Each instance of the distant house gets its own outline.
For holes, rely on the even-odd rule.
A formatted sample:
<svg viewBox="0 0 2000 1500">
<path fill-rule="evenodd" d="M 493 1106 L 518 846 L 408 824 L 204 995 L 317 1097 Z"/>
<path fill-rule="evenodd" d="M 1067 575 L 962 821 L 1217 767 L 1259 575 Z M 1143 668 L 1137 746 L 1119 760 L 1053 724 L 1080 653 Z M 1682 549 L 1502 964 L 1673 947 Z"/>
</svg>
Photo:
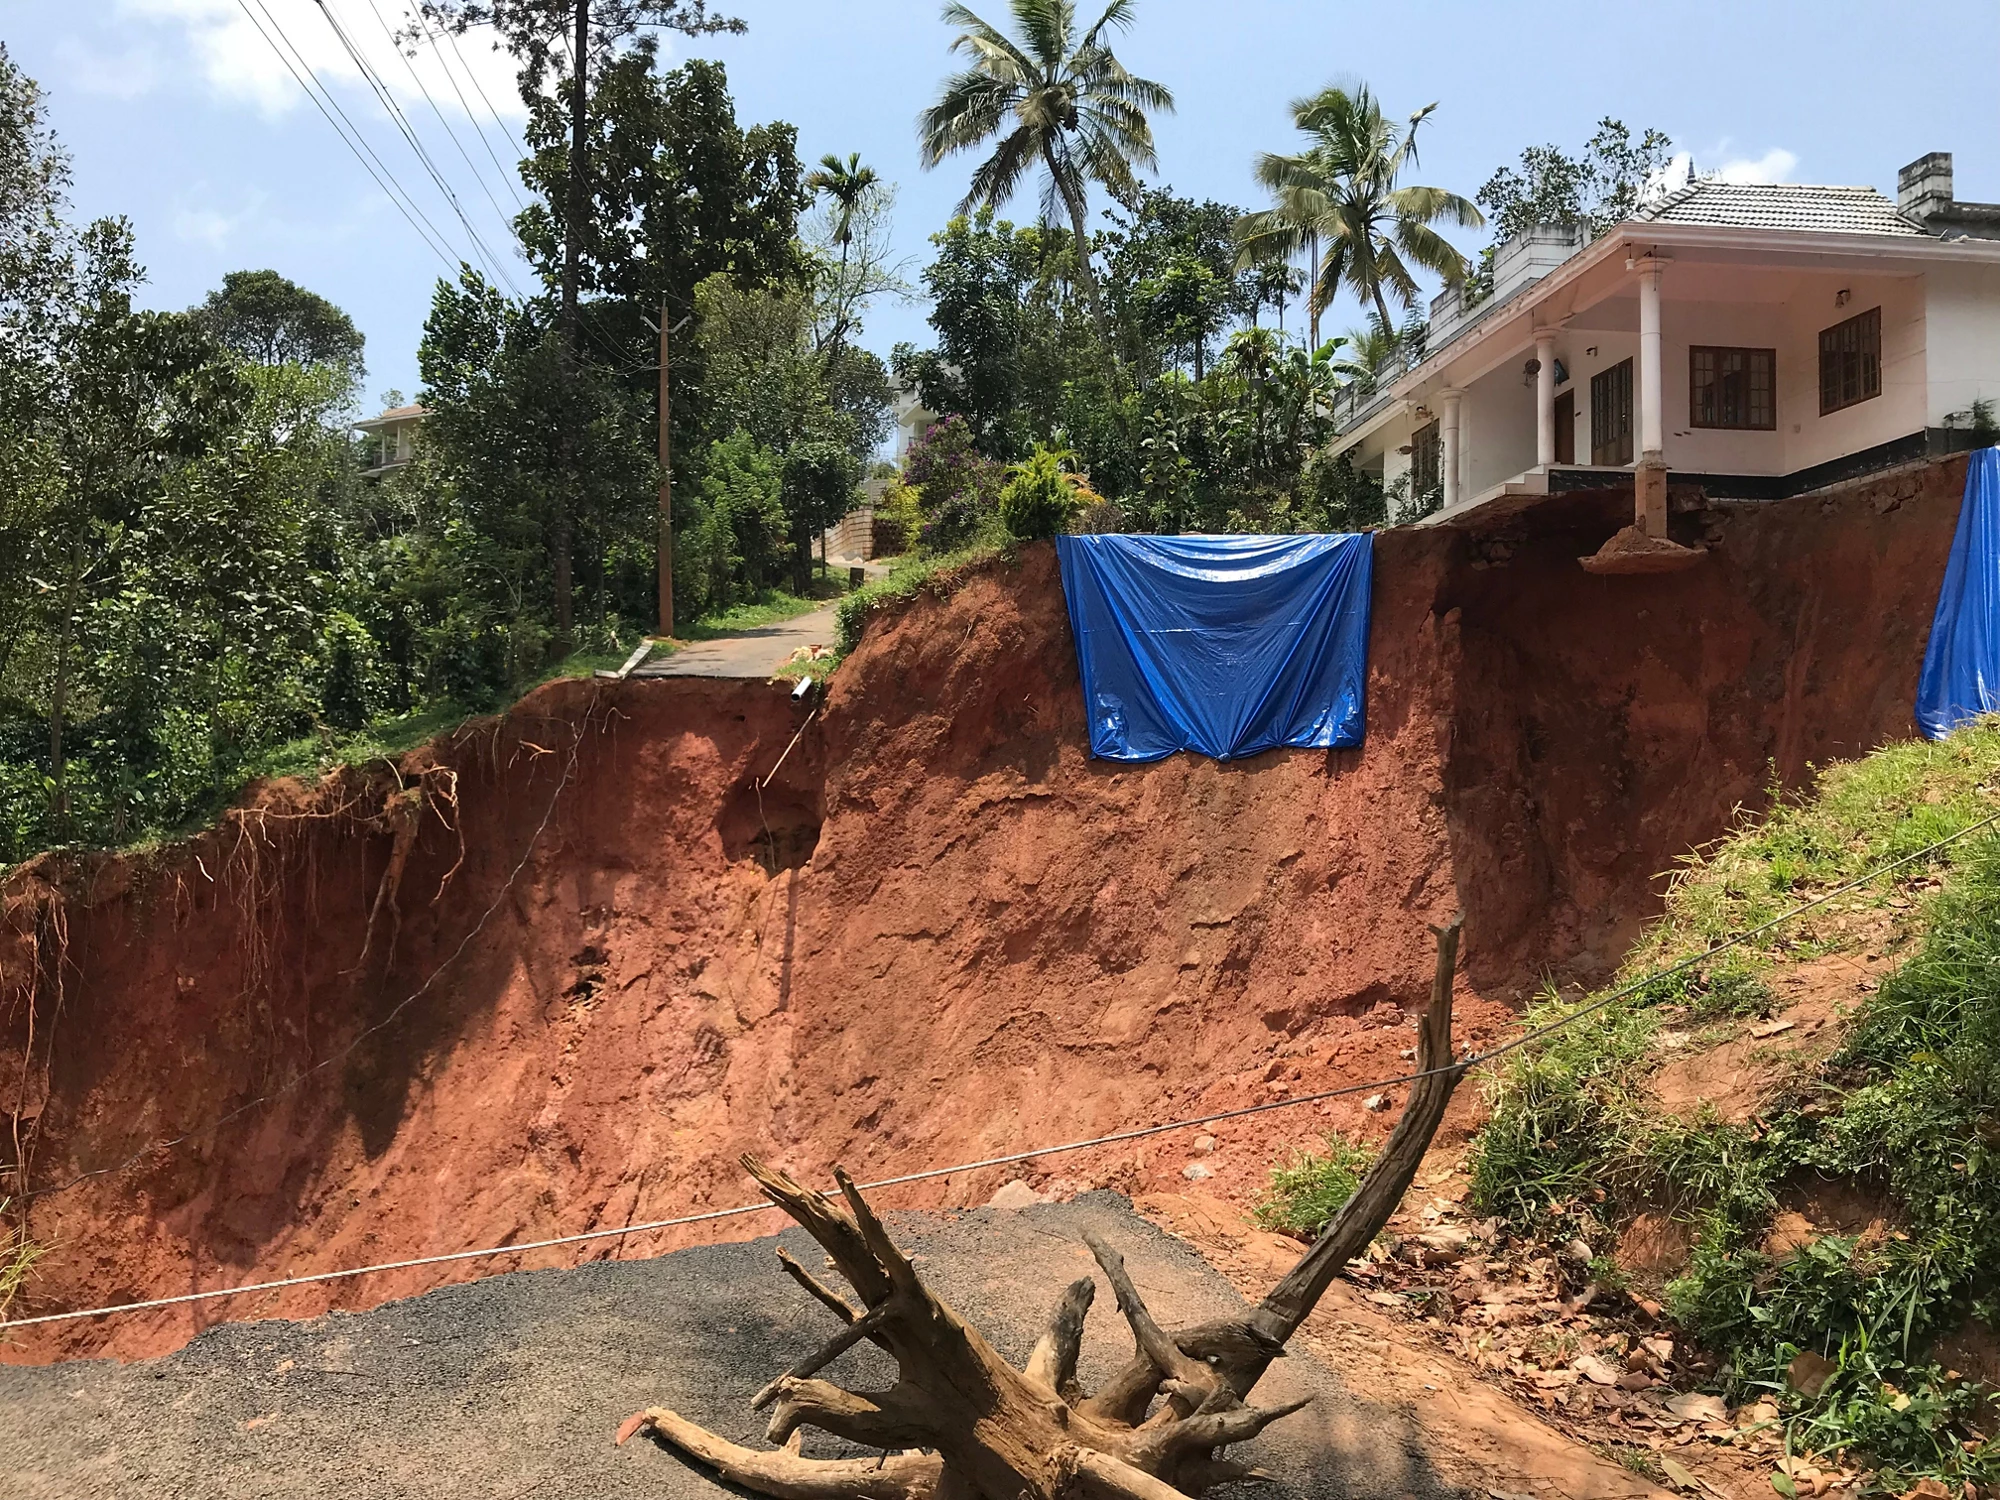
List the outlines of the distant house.
<svg viewBox="0 0 2000 1500">
<path fill-rule="evenodd" d="M 1386 484 L 1440 495 L 1442 520 L 1505 497 L 1631 485 L 1642 530 L 1664 536 L 1666 480 L 1695 483 L 1715 498 L 1778 498 L 1966 443 L 1964 433 L 1974 401 L 2000 402 L 2000 205 L 1955 202 L 1950 154 L 1933 153 L 1901 170 L 1896 201 L 1869 187 L 1734 184 L 1697 180 L 1594 239 L 1570 228 L 1538 227 L 1500 247 L 1491 297 L 1467 307 L 1451 288 L 1433 301 L 1427 343 L 1403 366 L 1343 403 L 1334 445 Z"/>
<path fill-rule="evenodd" d="M 907 382 L 899 377 L 893 383 L 893 413 L 896 425 L 895 460 L 899 465 L 907 461 L 911 450 L 941 418 L 927 409 L 914 382 Z"/>
<path fill-rule="evenodd" d="M 388 409 L 373 418 L 353 424 L 353 430 L 364 437 L 363 477 L 377 478 L 407 464 L 414 456 L 417 430 L 429 412 L 423 406 L 412 404 Z"/>
</svg>

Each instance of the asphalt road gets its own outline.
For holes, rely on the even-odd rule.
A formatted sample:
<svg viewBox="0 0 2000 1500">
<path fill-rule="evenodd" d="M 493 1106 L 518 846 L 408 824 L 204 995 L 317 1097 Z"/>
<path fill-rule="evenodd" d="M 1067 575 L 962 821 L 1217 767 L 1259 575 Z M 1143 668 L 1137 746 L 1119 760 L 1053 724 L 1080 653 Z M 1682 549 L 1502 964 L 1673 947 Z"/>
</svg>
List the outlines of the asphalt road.
<svg viewBox="0 0 2000 1500">
<path fill-rule="evenodd" d="M 778 1270 L 772 1239 L 684 1250 L 655 1259 L 502 1275 L 351 1315 L 216 1326 L 174 1355 L 143 1363 L 82 1362 L 42 1368 L 0 1366 L 0 1492 L 16 1499 L 224 1500 L 284 1496 L 291 1500 L 628 1500 L 722 1500 L 724 1488 L 651 1441 L 611 1446 L 618 1421 L 645 1405 L 666 1404 L 736 1440 L 763 1445 L 750 1397 L 768 1378 L 829 1335 L 830 1317 Z M 934 1286 L 1012 1359 L 1022 1360 L 1067 1281 L 1094 1268 L 1079 1233 L 1093 1225 L 1125 1253 L 1139 1287 L 1165 1322 L 1182 1322 L 1242 1305 L 1234 1289 L 1189 1249 L 1137 1218 L 1120 1196 L 1099 1192 L 1065 1205 L 891 1217 L 892 1228 Z M 1277 1475 L 1260 1496 L 1432 1500 L 1462 1495 L 1431 1470 L 1410 1411 L 1346 1388 L 1324 1364 L 1297 1352 L 1274 1367 L 1257 1392 L 1261 1401 L 1314 1392 L 1319 1400 L 1241 1449 Z M 1082 1364 L 1091 1385 L 1128 1356 L 1130 1340 L 1102 1278 Z M 866 1345 L 830 1367 L 828 1377 L 861 1387 L 890 1379 L 886 1357 Z M 813 1266 L 820 1252 L 795 1229 L 781 1240 Z M 809 1457 L 842 1451 L 821 1433 L 807 1435 Z"/>
<path fill-rule="evenodd" d="M 797 647 L 815 645 L 833 646 L 836 638 L 834 604 L 808 613 L 725 637 L 689 644 L 658 660 L 645 663 L 631 674 L 637 677 L 689 676 L 762 679 L 772 676 L 789 661 Z"/>
</svg>

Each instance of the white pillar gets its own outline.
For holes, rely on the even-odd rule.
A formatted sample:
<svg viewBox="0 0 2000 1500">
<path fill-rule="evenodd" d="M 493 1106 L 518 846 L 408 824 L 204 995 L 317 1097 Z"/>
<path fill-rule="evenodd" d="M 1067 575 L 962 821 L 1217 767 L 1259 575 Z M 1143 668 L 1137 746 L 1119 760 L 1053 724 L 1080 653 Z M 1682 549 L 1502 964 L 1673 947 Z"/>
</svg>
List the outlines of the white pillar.
<svg viewBox="0 0 2000 1500">
<path fill-rule="evenodd" d="M 1537 333 L 1535 341 L 1537 368 L 1536 386 L 1537 398 L 1537 465 L 1545 470 L 1553 466 L 1556 459 L 1555 395 L 1554 353 L 1555 334 L 1551 331 Z"/>
<path fill-rule="evenodd" d="M 1639 298 L 1640 332 L 1637 374 L 1639 418 L 1639 465 L 1664 465 L 1662 417 L 1663 381 L 1661 315 L 1661 282 L 1663 267 L 1659 261 L 1649 258 L 1639 263 Z"/>
<path fill-rule="evenodd" d="M 1460 496 L 1460 418 L 1462 390 L 1447 389 L 1440 392 L 1441 404 L 1440 429 L 1443 508 L 1448 510 L 1458 503 Z"/>
</svg>

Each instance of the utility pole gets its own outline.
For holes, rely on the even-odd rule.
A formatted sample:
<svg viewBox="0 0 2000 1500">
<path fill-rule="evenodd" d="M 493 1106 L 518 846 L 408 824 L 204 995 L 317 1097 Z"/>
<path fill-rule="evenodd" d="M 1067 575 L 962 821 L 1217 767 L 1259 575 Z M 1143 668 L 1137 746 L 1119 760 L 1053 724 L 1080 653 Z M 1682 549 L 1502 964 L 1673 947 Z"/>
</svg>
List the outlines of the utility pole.
<svg viewBox="0 0 2000 1500">
<path fill-rule="evenodd" d="M 671 637 L 673 633 L 674 604 L 673 551 L 671 506 L 672 500 L 669 337 L 670 333 L 670 310 L 663 292 L 659 320 L 659 368 L 658 459 L 660 471 L 658 494 L 658 580 L 659 632 L 662 637 Z"/>
</svg>

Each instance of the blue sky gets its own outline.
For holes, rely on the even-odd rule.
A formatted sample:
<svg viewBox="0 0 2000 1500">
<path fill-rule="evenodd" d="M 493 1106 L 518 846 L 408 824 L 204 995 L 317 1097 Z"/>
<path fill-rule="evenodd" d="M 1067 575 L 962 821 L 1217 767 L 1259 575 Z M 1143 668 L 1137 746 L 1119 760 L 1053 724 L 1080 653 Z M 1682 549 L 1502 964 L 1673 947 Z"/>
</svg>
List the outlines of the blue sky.
<svg viewBox="0 0 2000 1500">
<path fill-rule="evenodd" d="M 1420 179 L 1470 193 L 1529 143 L 1579 146 L 1603 114 L 1666 130 L 1702 169 L 1761 179 L 1872 184 L 1892 193 L 1897 166 L 1931 149 L 1955 152 L 1958 196 L 2000 201 L 2000 16 L 1990 0 L 1885 3 L 1683 0 L 1678 6 L 1359 3 L 1343 0 L 1139 0 L 1136 25 L 1118 48 L 1128 66 L 1173 88 L 1179 111 L 1157 122 L 1161 178 L 1181 192 L 1254 206 L 1249 164 L 1257 150 L 1288 148 L 1287 100 L 1337 77 L 1364 78 L 1395 113 L 1440 101 L 1423 136 Z M 270 266 L 334 299 L 367 334 L 370 392 L 416 388 L 415 349 L 440 261 L 369 178 L 244 15 L 269 15 L 459 255 L 470 237 L 347 57 L 316 0 L 15 0 L 0 32 L 16 59 L 51 92 L 54 124 L 74 157 L 78 209 L 133 219 L 154 306 L 190 306 L 232 269 Z M 783 118 L 799 126 L 801 155 L 857 151 L 899 187 L 895 234 L 914 271 L 961 193 L 969 165 L 920 170 L 912 124 L 952 62 L 933 0 L 738 0 L 750 34 L 698 44 L 727 63 L 741 121 Z M 481 238 L 498 248 L 513 199 L 486 151 L 513 162 L 505 126 L 488 114 L 480 91 L 518 124 L 509 65 L 471 38 L 457 55 L 418 61 L 428 98 L 383 39 L 406 0 L 324 0 L 380 75 Z M 897 339 L 925 340 L 923 306 L 878 307 L 866 340 L 884 353 Z M 1331 329 L 1355 320 L 1351 308 L 1334 309 Z M 1005 0 L 973 6 L 1001 20 Z"/>
</svg>

